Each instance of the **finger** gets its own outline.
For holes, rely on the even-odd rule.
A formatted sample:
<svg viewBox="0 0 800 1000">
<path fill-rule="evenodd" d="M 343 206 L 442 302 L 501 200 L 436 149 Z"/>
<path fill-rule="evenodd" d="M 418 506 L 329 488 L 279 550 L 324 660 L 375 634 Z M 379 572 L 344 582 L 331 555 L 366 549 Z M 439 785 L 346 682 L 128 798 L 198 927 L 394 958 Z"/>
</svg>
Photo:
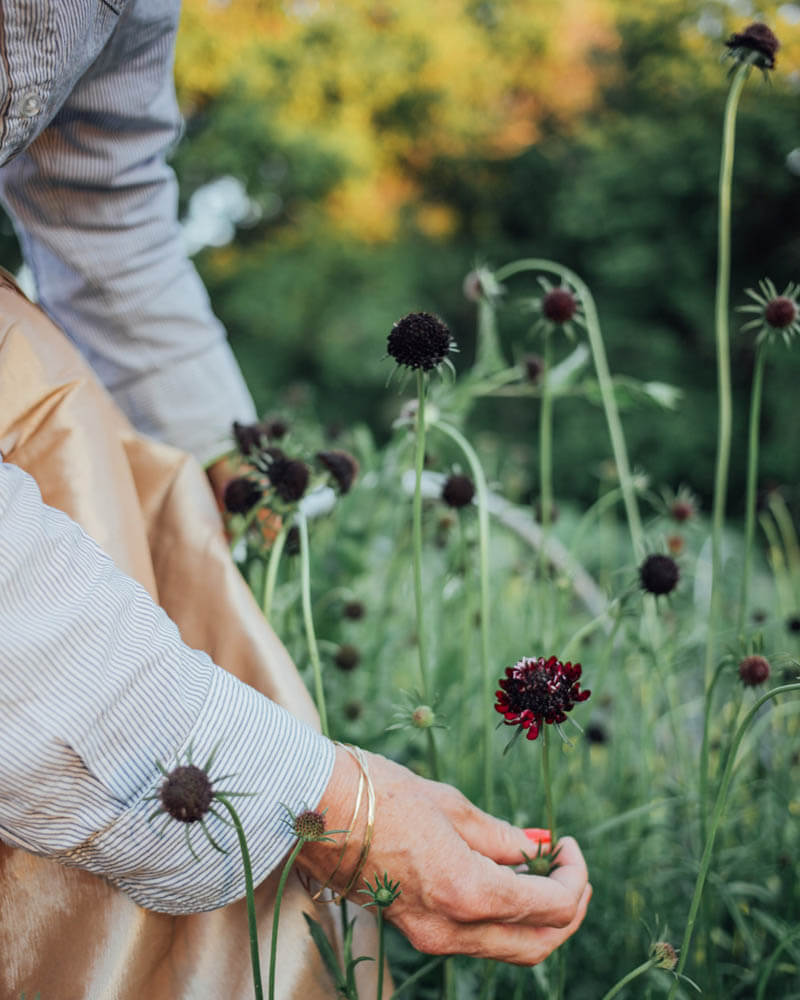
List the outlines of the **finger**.
<svg viewBox="0 0 800 1000">
<path fill-rule="evenodd" d="M 523 854 L 532 854 L 532 840 L 524 830 L 509 823 L 485 813 L 457 792 L 456 795 L 447 794 L 441 804 L 461 836 L 471 848 L 500 864 L 510 865 L 520 863 L 523 859 Z M 549 842 L 549 831 L 535 830 L 543 841 L 545 834 Z"/>
<path fill-rule="evenodd" d="M 416 920 L 406 928 L 398 921 L 400 927 L 419 950 L 434 954 L 459 954 L 495 959 L 520 965 L 534 965 L 542 961 L 575 932 L 583 921 L 593 888 L 587 885 L 574 916 L 568 925 L 562 928 L 546 927 L 528 927 L 523 925 L 490 923 L 464 925 L 439 919 L 428 922 Z"/>
</svg>

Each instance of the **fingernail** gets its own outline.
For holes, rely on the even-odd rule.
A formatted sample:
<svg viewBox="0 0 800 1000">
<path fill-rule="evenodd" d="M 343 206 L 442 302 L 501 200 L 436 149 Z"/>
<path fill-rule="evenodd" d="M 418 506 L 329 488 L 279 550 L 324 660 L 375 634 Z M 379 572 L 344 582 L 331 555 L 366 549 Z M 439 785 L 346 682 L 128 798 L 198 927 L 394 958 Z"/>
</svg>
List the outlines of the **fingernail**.
<svg viewBox="0 0 800 1000">
<path fill-rule="evenodd" d="M 550 830 L 543 828 L 525 828 L 523 831 L 528 839 L 538 844 L 549 844 L 551 840 Z"/>
</svg>

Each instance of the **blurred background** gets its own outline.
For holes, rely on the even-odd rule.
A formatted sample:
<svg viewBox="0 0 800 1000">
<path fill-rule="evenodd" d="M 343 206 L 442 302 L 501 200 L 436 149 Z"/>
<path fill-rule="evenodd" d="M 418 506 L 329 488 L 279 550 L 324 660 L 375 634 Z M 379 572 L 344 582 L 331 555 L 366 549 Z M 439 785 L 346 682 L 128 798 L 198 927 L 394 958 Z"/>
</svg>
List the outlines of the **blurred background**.
<svg viewBox="0 0 800 1000">
<path fill-rule="evenodd" d="M 716 418 L 713 302 L 716 256 L 716 185 L 728 63 L 721 63 L 725 39 L 755 18 L 766 20 L 783 43 L 770 84 L 754 71 L 740 107 L 734 183 L 732 303 L 744 303 L 744 289 L 769 275 L 780 289 L 800 274 L 800 4 L 648 0 L 186 0 L 175 70 L 187 130 L 172 159 L 181 183 L 181 210 L 187 242 L 263 414 L 304 411 L 332 430 L 365 421 L 381 441 L 403 401 L 394 386 L 387 387 L 386 337 L 394 320 L 411 311 L 435 311 L 448 322 L 461 348 L 456 367 L 472 363 L 476 307 L 462 293 L 463 276 L 477 263 L 494 267 L 523 256 L 553 257 L 580 273 L 595 293 L 613 372 L 677 385 L 683 394 L 677 409 L 623 414 L 633 464 L 647 470 L 656 486 L 688 484 L 707 503 L 713 488 Z M 791 501 L 799 479 L 798 352 L 775 345 L 767 365 L 761 469 L 764 486 L 783 485 Z M 601 413 L 592 401 L 555 409 L 555 495 L 585 502 L 594 499 L 610 447 Z M 519 469 L 534 469 L 538 405 L 531 398 L 480 404 L 472 418 L 519 458 Z M 753 348 L 733 318 L 733 378 L 737 395 L 731 509 L 740 513 L 743 494 L 746 426 Z M 508 360 L 537 349 L 525 312 L 509 297 L 499 316 Z M 0 216 L 0 261 L 15 271 L 21 262 L 10 223 Z M 521 500 L 536 483 L 523 470 L 507 488 Z M 534 294 L 533 279 L 517 279 L 513 292 Z"/>
</svg>

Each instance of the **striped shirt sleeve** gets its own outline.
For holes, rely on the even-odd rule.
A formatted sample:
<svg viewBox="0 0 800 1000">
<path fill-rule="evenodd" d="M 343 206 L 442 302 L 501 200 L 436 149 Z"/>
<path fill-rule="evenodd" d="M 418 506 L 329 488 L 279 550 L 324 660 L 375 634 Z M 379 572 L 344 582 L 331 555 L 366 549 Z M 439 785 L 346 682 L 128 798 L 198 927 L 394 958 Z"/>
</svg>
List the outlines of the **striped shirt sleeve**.
<svg viewBox="0 0 800 1000">
<path fill-rule="evenodd" d="M 182 642 L 175 625 L 136 582 L 125 576 L 83 531 L 64 514 L 44 505 L 34 480 L 16 466 L 0 461 L 0 615 L 4 634 L 0 652 L 0 838 L 12 845 L 104 876 L 144 907 L 175 914 L 213 909 L 245 895 L 242 867 L 234 829 L 208 814 L 209 832 L 225 852 L 214 850 L 197 824 L 184 824 L 157 812 L 162 775 L 156 761 L 169 769 L 190 759 L 201 767 L 214 752 L 210 775 L 215 789 L 249 793 L 234 800 L 246 832 L 257 882 L 266 877 L 291 847 L 294 839 L 286 822 L 287 807 L 295 811 L 317 805 L 331 774 L 334 752 L 328 740 Z"/>
<path fill-rule="evenodd" d="M 76 344 L 139 431 L 191 452 L 203 465 L 231 447 L 230 433 L 233 420 L 248 423 L 255 419 L 254 404 L 202 282 L 185 253 L 177 217 L 177 185 L 166 158 L 182 127 L 171 74 L 180 0 L 68 0 L 31 6 L 30 0 L 3 0 L 0 16 L 0 159 L 0 195 L 14 222 L 26 261 L 33 272 L 40 305 Z"/>
</svg>

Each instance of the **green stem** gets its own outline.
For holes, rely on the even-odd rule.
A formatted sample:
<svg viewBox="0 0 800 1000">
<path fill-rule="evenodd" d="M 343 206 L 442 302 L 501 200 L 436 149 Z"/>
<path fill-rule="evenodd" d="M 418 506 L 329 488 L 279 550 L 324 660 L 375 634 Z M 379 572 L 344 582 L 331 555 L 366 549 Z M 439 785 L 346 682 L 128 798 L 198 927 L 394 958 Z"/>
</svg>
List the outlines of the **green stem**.
<svg viewBox="0 0 800 1000">
<path fill-rule="evenodd" d="M 226 797 L 221 794 L 216 794 L 214 798 L 227 809 L 236 830 L 241 853 L 245 879 L 251 961 L 253 975 L 255 1000 L 263 1000 L 263 987 L 261 977 L 257 922 L 256 918 L 252 869 L 246 839 L 242 825 L 236 810 Z"/>
<path fill-rule="evenodd" d="M 303 616 L 307 642 L 313 670 L 315 689 L 315 698 L 322 732 L 325 736 L 329 735 L 324 689 L 322 679 L 321 664 L 314 627 L 311 603 L 309 541 L 308 535 L 307 520 L 304 514 L 298 510 L 295 518 L 299 529 L 301 552 L 301 584 Z"/>
<path fill-rule="evenodd" d="M 551 850 L 555 848 L 556 844 L 556 834 L 554 810 L 552 796 L 549 751 L 549 739 L 548 735 L 547 724 L 543 722 L 542 737 L 542 767 L 546 809 L 547 823 L 550 832 Z"/>
<path fill-rule="evenodd" d="M 707 836 L 688 916 L 676 971 L 676 977 L 667 999 L 672 1000 L 678 987 L 678 979 L 687 961 L 695 924 L 706 879 L 708 874 L 714 843 L 720 824 L 730 786 L 737 754 L 743 738 L 751 722 L 763 705 L 783 694 L 800 690 L 800 683 L 792 683 L 775 688 L 761 697 L 750 710 L 738 728 L 732 742 L 718 791 L 709 832 Z"/>
<path fill-rule="evenodd" d="M 383 992 L 384 969 L 385 953 L 385 941 L 383 907 L 377 906 L 378 957 L 377 958 L 378 965 L 377 974 L 377 985 L 376 1000 L 382 1000 Z"/>
<path fill-rule="evenodd" d="M 597 312 L 593 297 L 584 282 L 572 271 L 555 262 L 546 259 L 528 258 L 510 263 L 497 271 L 495 277 L 500 282 L 520 272 L 531 270 L 538 271 L 545 270 L 558 275 L 575 289 L 582 303 L 589 342 L 591 348 L 616 465 L 634 551 L 637 561 L 645 555 L 643 528 L 634 489 L 624 436 L 615 397 Z"/>
<path fill-rule="evenodd" d="M 493 732 L 493 689 L 491 667 L 489 537 L 488 489 L 485 475 L 479 458 L 467 439 L 453 426 L 438 420 L 431 424 L 452 439 L 461 449 L 469 465 L 475 483 L 478 507 L 479 543 L 481 666 L 481 680 L 484 736 L 483 772 L 484 784 L 484 808 L 491 813 L 493 806 L 493 758 L 490 752 Z"/>
<path fill-rule="evenodd" d="M 752 566 L 752 553 L 755 529 L 756 495 L 759 443 L 759 433 L 763 380 L 766 353 L 762 345 L 756 349 L 755 366 L 752 385 L 749 430 L 744 551 L 738 625 L 739 636 L 743 635 L 745 617 L 747 608 L 749 580 Z"/>
<path fill-rule="evenodd" d="M 249 510 L 235 534 L 231 538 L 229 545 L 230 553 L 234 552 L 239 542 L 246 533 L 253 522 L 258 512 L 261 508 L 258 503 Z"/>
<path fill-rule="evenodd" d="M 280 908 L 285 887 L 291 868 L 305 841 L 301 838 L 294 847 L 282 871 L 277 890 L 274 906 L 268 986 L 268 1000 L 275 1000 L 275 982 L 277 946 Z"/>
<path fill-rule="evenodd" d="M 741 64 L 734 74 L 725 107 L 718 198 L 718 251 L 715 308 L 715 326 L 717 357 L 718 395 L 718 430 L 715 481 L 712 514 L 712 580 L 704 675 L 706 688 L 712 677 L 716 631 L 721 609 L 722 548 L 732 429 L 732 403 L 729 332 L 728 326 L 731 240 L 730 235 L 730 214 L 736 114 L 740 96 L 750 68 L 748 64 Z"/>
<path fill-rule="evenodd" d="M 416 420 L 415 484 L 412 512 L 412 536 L 414 583 L 416 615 L 417 642 L 421 683 L 421 692 L 424 702 L 430 702 L 430 690 L 426 650 L 426 639 L 424 627 L 424 601 L 422 571 L 422 495 L 421 486 L 425 452 L 425 408 L 426 382 L 424 372 L 420 369 L 417 374 L 418 406 Z"/>
<path fill-rule="evenodd" d="M 709 746 L 711 713 L 715 688 L 724 670 L 725 661 L 718 664 L 706 694 L 704 706 L 704 720 L 700 760 L 699 789 L 700 831 L 701 843 L 705 842 L 706 834 L 706 817 L 709 776 Z"/>
<path fill-rule="evenodd" d="M 648 960 L 632 970 L 616 983 L 602 998 L 602 1000 L 610 1000 L 614 997 L 627 985 L 632 981 L 648 971 L 656 965 L 657 959 L 653 958 Z"/>
<path fill-rule="evenodd" d="M 262 595 L 262 607 L 265 618 L 269 621 L 271 617 L 272 605 L 277 578 L 278 569 L 290 527 L 289 523 L 284 523 L 283 527 L 274 540 L 272 544 L 264 578 L 264 585 Z"/>
<path fill-rule="evenodd" d="M 391 1000 L 397 997 L 411 986 L 426 976 L 445 960 L 442 956 L 432 959 L 405 979 L 394 991 L 392 995 Z"/>
<path fill-rule="evenodd" d="M 542 553 L 546 548 L 546 538 L 552 519 L 552 416 L 553 408 L 549 380 L 549 372 L 552 352 L 549 332 L 545 331 L 543 338 L 543 370 L 541 382 L 539 444 L 541 525 L 543 534 Z"/>
<path fill-rule="evenodd" d="M 502 356 L 497 329 L 495 308 L 493 303 L 487 296 L 482 296 L 478 304 L 478 315 L 476 357 L 472 372 L 475 377 L 492 375 L 505 368 L 506 364 Z"/>
</svg>

